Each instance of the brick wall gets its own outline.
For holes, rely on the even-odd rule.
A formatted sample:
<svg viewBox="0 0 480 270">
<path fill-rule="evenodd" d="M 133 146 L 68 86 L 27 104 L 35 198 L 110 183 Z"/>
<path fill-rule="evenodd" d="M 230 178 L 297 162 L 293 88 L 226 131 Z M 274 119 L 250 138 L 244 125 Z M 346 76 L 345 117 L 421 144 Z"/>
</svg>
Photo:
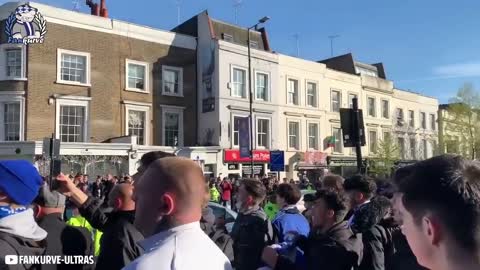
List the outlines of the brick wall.
<svg viewBox="0 0 480 270">
<path fill-rule="evenodd" d="M 154 126 L 160 123 L 161 113 L 159 105 L 164 104 L 187 107 L 184 114 L 185 145 L 195 145 L 196 139 L 196 79 L 196 51 L 185 49 L 133 39 L 125 37 L 49 23 L 47 36 L 44 44 L 30 45 L 28 51 L 28 81 L 26 107 L 26 140 L 39 140 L 53 132 L 55 127 L 55 104 L 48 105 L 48 99 L 52 94 L 83 96 L 89 96 L 93 99 L 90 103 L 90 115 L 89 134 L 91 142 L 100 142 L 112 137 L 125 136 L 125 108 L 121 100 L 152 103 L 152 124 L 151 129 L 154 133 L 150 135 L 154 144 L 161 144 L 161 126 Z M 57 48 L 91 53 L 91 87 L 66 85 L 56 83 L 57 73 Z M 126 59 L 148 62 L 151 70 L 150 83 L 150 93 L 146 94 L 142 93 L 124 91 L 125 87 L 125 63 Z M 161 75 L 162 65 L 169 65 L 183 68 L 184 88 L 184 98 L 161 96 Z"/>
</svg>

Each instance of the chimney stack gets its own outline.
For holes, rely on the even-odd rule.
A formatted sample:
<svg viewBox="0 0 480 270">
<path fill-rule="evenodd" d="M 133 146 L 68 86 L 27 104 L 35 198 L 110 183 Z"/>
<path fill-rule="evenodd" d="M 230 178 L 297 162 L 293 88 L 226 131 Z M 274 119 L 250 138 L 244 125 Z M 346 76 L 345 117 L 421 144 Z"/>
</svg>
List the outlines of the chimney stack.
<svg viewBox="0 0 480 270">
<path fill-rule="evenodd" d="M 100 15 L 100 8 L 98 4 L 93 2 L 92 0 L 86 0 L 86 5 L 88 5 L 90 7 L 91 11 L 91 15 L 98 16 Z"/>
<path fill-rule="evenodd" d="M 106 18 L 108 18 L 108 11 L 106 7 L 106 0 L 101 0 L 100 9 L 100 16 Z"/>
</svg>

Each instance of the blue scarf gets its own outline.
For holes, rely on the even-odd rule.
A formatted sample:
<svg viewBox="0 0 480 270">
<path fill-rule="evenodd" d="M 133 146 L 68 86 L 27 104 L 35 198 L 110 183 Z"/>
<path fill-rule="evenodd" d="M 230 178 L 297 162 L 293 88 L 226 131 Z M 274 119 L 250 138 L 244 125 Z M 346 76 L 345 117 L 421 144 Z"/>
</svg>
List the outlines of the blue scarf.
<svg viewBox="0 0 480 270">
<path fill-rule="evenodd" d="M 15 208 L 15 209 L 10 206 L 0 206 L 0 219 L 19 213 L 20 213 L 27 210 L 27 208 L 22 206 L 20 207 Z"/>
</svg>

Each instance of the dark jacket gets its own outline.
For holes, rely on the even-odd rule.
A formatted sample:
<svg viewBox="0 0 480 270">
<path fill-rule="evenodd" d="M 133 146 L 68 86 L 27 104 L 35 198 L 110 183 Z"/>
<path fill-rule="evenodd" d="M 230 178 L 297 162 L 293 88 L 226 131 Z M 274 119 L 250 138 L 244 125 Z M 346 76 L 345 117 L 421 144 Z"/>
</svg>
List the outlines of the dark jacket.
<svg viewBox="0 0 480 270">
<path fill-rule="evenodd" d="M 243 213 L 239 213 L 232 229 L 231 236 L 233 240 L 234 264 L 236 270 L 250 270 L 259 268 L 262 264 L 261 257 L 268 233 L 268 219 L 263 209 L 259 208 Z"/>
<path fill-rule="evenodd" d="M 84 228 L 69 226 L 62 219 L 62 214 L 58 213 L 55 213 L 44 216 L 37 224 L 48 233 L 46 240 L 47 244 L 45 255 L 61 256 L 70 255 L 93 256 L 94 254 L 92 236 L 88 230 Z M 49 265 L 43 265 L 41 270 L 48 269 L 57 270 L 66 269 L 93 269 L 95 265 L 55 265 L 51 264 Z"/>
<path fill-rule="evenodd" d="M 383 218 L 381 205 L 380 207 L 373 198 L 370 202 L 362 206 L 354 212 L 353 218 L 351 222 L 351 228 L 354 233 L 362 234 L 362 238 L 364 247 L 363 260 L 358 270 L 385 270 L 387 262 L 394 253 L 394 249 L 391 234 L 383 227 L 379 224 Z"/>
<path fill-rule="evenodd" d="M 386 230 L 387 234 L 391 236 L 394 251 L 392 255 L 387 259 L 386 264 L 386 270 L 402 270 L 406 269 L 411 270 L 427 270 L 427 269 L 419 265 L 415 256 L 410 248 L 408 243 L 399 226 L 395 224 L 394 220 L 392 219 L 386 219 L 381 221 L 379 225 L 380 225 Z"/>
<path fill-rule="evenodd" d="M 362 257 L 362 251 L 363 247 L 360 235 L 355 235 L 348 226 L 347 222 L 344 221 L 335 225 L 324 234 L 319 233 L 318 230 L 312 231 L 308 237 L 300 236 L 297 246 L 305 252 L 307 270 L 348 270 L 357 269 Z M 284 256 L 279 255 L 275 270 L 293 270 L 297 268 L 294 262 Z"/>
<path fill-rule="evenodd" d="M 14 235 L 4 233 L 0 231 L 0 270 L 26 270 L 24 269 L 33 270 L 38 270 L 42 269 L 40 265 L 26 265 L 18 264 L 6 265 L 5 256 L 8 255 L 26 255 L 39 256 L 44 254 L 46 242 L 45 241 L 37 242 Z"/>
<path fill-rule="evenodd" d="M 96 270 L 119 270 L 143 254 L 143 249 L 137 243 L 143 239 L 142 234 L 133 226 L 134 218 L 134 211 L 116 211 L 109 213 L 104 213 L 101 208 L 101 200 L 90 198 L 79 208 L 81 215 L 85 217 L 94 228 L 103 232 L 101 243 L 100 254 L 97 261 Z"/>
</svg>

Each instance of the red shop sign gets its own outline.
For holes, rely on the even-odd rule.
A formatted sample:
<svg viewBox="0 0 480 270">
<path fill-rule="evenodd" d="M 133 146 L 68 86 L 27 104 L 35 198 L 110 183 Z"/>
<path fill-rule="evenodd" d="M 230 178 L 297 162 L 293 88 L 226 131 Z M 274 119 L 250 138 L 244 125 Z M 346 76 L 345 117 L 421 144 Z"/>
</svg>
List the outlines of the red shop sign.
<svg viewBox="0 0 480 270">
<path fill-rule="evenodd" d="M 238 150 L 230 149 L 228 150 L 224 150 L 224 161 L 225 163 L 244 162 L 251 162 L 250 158 L 241 158 L 240 155 L 240 151 Z M 254 150 L 254 162 L 258 162 L 269 163 L 270 161 L 270 151 L 266 150 Z"/>
</svg>

